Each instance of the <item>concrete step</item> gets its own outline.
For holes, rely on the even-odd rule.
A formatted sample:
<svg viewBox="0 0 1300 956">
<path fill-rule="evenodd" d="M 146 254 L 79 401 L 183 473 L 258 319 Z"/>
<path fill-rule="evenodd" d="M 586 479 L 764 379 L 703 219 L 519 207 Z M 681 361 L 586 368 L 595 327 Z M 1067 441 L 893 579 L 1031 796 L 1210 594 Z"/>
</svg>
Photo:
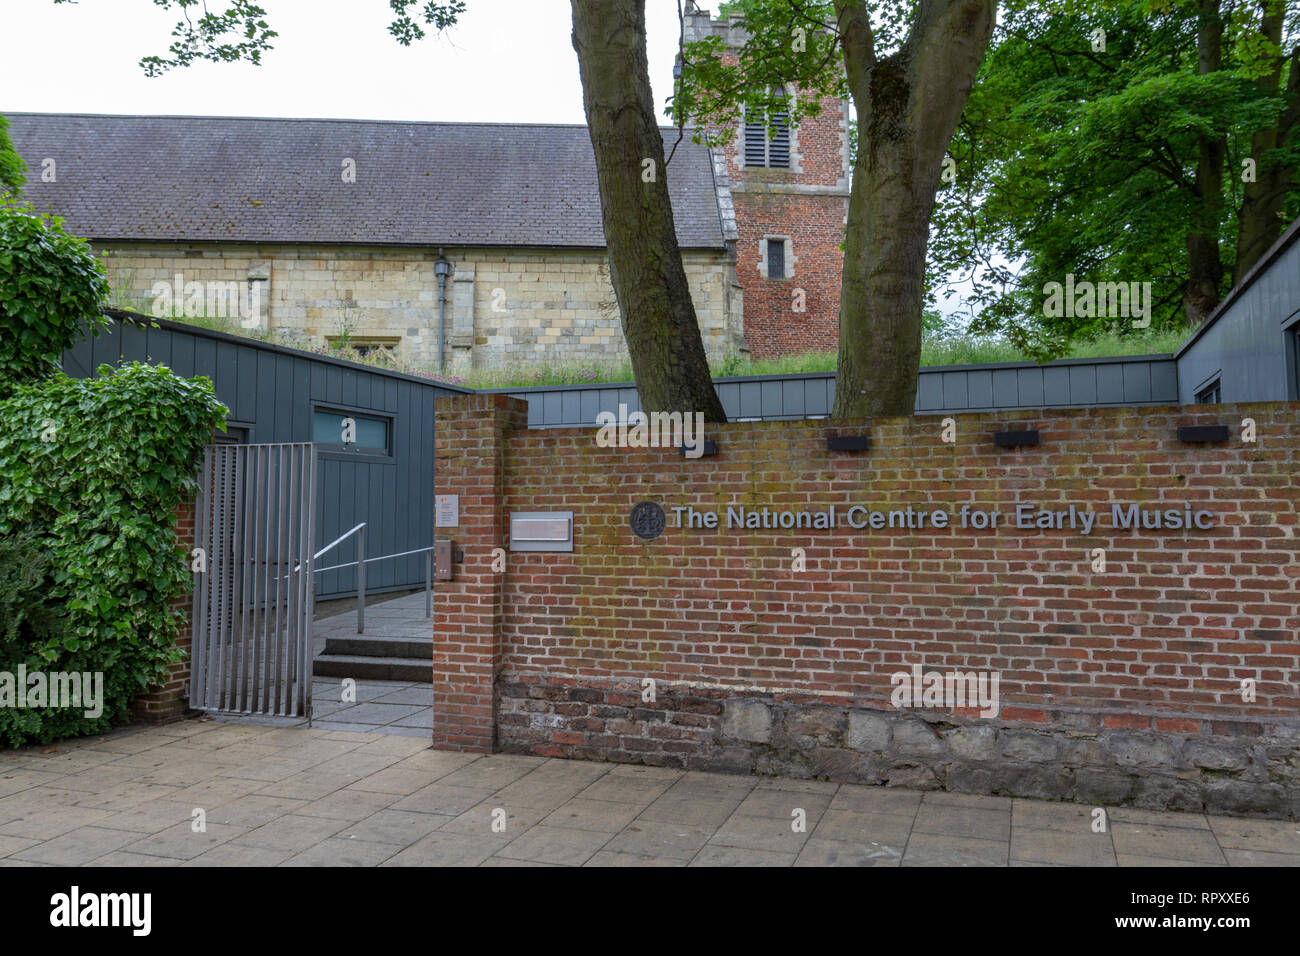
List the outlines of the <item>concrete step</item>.
<svg viewBox="0 0 1300 956">
<path fill-rule="evenodd" d="M 345 636 L 327 636 L 324 654 L 330 655 L 385 658 L 421 658 L 429 662 L 432 658 L 433 642 L 431 634 L 426 637 L 388 636 L 367 636 L 354 634 Z"/>
<path fill-rule="evenodd" d="M 319 677 L 350 678 L 358 680 L 375 680 L 421 682 L 432 683 L 432 657 L 431 652 L 426 657 L 382 657 L 326 653 L 316 658 L 313 664 L 313 675 Z"/>
</svg>

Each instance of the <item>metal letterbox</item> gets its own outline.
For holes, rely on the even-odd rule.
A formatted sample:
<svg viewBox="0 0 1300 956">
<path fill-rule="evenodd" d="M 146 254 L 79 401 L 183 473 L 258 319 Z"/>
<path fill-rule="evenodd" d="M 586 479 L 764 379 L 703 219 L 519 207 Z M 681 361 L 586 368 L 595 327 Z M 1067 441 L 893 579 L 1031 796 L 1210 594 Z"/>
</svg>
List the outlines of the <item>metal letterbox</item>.
<svg viewBox="0 0 1300 956">
<path fill-rule="evenodd" d="M 538 551 L 573 552 L 573 511 L 555 511 L 551 512 L 515 512 L 510 515 L 510 547 L 512 551 Z"/>
</svg>

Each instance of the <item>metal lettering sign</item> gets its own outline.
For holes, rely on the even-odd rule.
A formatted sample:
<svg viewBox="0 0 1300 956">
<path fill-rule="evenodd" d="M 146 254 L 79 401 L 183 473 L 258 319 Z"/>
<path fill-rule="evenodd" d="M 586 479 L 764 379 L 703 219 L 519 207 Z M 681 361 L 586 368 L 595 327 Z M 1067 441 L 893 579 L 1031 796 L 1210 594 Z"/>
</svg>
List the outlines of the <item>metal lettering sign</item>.
<svg viewBox="0 0 1300 956">
<path fill-rule="evenodd" d="M 435 496 L 436 501 L 435 514 L 435 527 L 459 527 L 459 496 L 452 494 L 440 494 Z"/>
</svg>

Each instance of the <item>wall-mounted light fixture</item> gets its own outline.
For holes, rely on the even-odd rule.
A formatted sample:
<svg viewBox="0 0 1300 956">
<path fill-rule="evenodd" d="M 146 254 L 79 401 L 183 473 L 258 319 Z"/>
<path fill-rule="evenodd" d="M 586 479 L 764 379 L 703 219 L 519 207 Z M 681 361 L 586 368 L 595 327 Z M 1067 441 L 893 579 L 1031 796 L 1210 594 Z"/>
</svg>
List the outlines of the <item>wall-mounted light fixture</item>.
<svg viewBox="0 0 1300 956">
<path fill-rule="evenodd" d="M 1225 425 L 1210 425 L 1206 426 L 1192 426 L 1178 427 L 1178 441 L 1185 443 L 1202 443 L 1228 441 L 1230 434 L 1230 428 Z"/>
<path fill-rule="evenodd" d="M 869 437 L 865 435 L 847 435 L 843 436 L 827 436 L 827 451 L 863 451 L 869 449 L 870 445 Z"/>
<path fill-rule="evenodd" d="M 715 441 L 705 439 L 702 443 L 702 448 L 699 454 L 692 457 L 709 457 L 717 455 L 717 445 Z M 679 455 L 683 457 L 687 457 L 687 445 L 678 446 Z M 689 450 L 696 451 L 696 447 Z"/>
<path fill-rule="evenodd" d="M 999 431 L 994 433 L 994 442 L 997 447 L 1017 447 L 1036 446 L 1040 445 L 1040 434 L 1038 430 L 1016 430 L 1012 431 Z"/>
<path fill-rule="evenodd" d="M 439 371 L 444 369 L 444 344 L 445 340 L 444 325 L 446 283 L 453 270 L 450 262 L 444 258 L 441 246 L 438 251 L 439 255 L 434 264 L 434 271 L 438 285 L 438 343 L 437 354 Z"/>
</svg>

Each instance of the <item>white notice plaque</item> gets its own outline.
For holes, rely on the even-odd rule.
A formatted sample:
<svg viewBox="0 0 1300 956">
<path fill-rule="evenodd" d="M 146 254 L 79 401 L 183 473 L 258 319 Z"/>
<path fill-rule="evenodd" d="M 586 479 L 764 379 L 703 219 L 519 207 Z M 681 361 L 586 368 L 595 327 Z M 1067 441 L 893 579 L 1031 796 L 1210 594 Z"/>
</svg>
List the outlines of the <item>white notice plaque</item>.
<svg viewBox="0 0 1300 956">
<path fill-rule="evenodd" d="M 436 496 L 435 527 L 457 527 L 459 523 L 459 496 L 450 494 L 440 494 Z"/>
</svg>

